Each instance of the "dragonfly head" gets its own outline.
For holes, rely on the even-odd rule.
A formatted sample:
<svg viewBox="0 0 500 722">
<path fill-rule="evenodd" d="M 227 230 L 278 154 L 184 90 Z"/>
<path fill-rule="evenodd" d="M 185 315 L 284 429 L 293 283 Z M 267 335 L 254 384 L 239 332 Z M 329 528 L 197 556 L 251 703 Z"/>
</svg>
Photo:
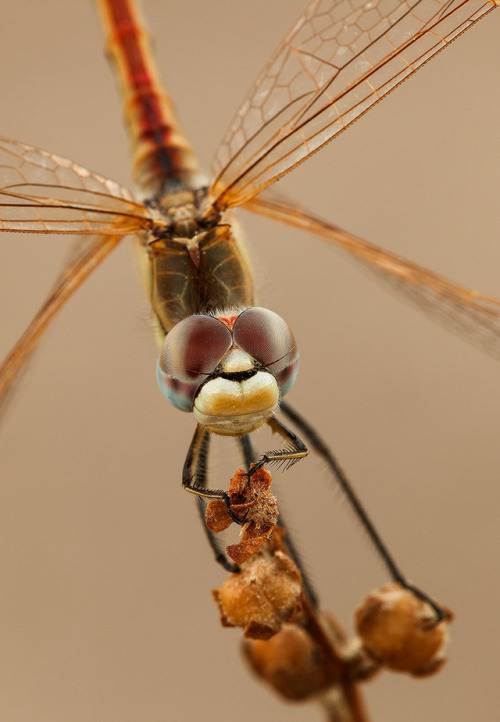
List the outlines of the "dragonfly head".
<svg viewBox="0 0 500 722">
<path fill-rule="evenodd" d="M 238 314 L 225 316 L 192 315 L 182 320 L 167 334 L 161 349 L 157 367 L 158 382 L 163 395 L 180 410 L 193 411 L 198 423 L 215 433 L 226 435 L 242 435 L 256 429 L 277 411 L 280 399 L 292 386 L 298 372 L 298 353 L 294 336 L 286 322 L 276 313 L 260 307 L 252 307 Z"/>
</svg>

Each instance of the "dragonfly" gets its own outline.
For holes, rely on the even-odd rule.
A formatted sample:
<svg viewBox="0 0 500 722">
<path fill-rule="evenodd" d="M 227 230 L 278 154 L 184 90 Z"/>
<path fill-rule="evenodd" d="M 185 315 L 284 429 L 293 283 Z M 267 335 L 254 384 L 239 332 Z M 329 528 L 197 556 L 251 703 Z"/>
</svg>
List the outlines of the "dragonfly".
<svg viewBox="0 0 500 722">
<path fill-rule="evenodd" d="M 126 236 L 135 234 L 146 270 L 146 284 L 162 346 L 157 370 L 161 391 L 178 409 L 194 412 L 197 424 L 183 472 L 183 486 L 200 499 L 228 499 L 222 490 L 209 488 L 204 461 L 211 433 L 238 437 L 248 463 L 295 462 L 308 452 L 300 436 L 325 459 L 361 519 L 394 579 L 409 586 L 377 533 L 344 474 L 314 430 L 283 398 L 293 383 L 298 365 L 297 347 L 290 326 L 270 310 L 255 306 L 249 262 L 237 231 L 233 231 L 232 209 L 240 206 L 265 217 L 318 235 L 341 249 L 391 287 L 459 329 L 468 338 L 498 356 L 500 301 L 467 289 L 358 238 L 271 192 L 273 184 L 341 133 L 438 52 L 497 6 L 498 2 L 311 3 L 272 56 L 235 117 L 217 155 L 211 184 L 207 184 L 162 88 L 139 13 L 130 1 L 99 2 L 128 116 L 127 125 L 132 142 L 135 177 L 142 194 L 136 196 L 115 183 L 72 162 L 18 142 L 2 139 L 1 231 L 77 235 L 85 239 L 64 270 L 54 291 L 0 369 L 0 393 L 6 396 L 49 323 L 74 292 Z M 285 447 L 255 459 L 248 435 L 265 423 L 285 437 Z M 297 434 L 279 419 L 278 410 L 296 428 Z M 219 562 L 228 563 L 209 536 Z M 235 393 L 243 400 L 235 413 Z M 255 384 L 250 394 L 241 390 Z"/>
</svg>

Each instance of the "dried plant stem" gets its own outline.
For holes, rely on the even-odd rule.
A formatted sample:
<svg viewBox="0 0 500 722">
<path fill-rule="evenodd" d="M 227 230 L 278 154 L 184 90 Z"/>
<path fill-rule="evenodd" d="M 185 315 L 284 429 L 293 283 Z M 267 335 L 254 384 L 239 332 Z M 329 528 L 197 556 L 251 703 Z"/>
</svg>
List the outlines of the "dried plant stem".
<svg viewBox="0 0 500 722">
<path fill-rule="evenodd" d="M 318 617 L 315 609 L 304 595 L 303 603 L 307 619 L 305 629 L 317 645 L 324 653 L 331 671 L 338 681 L 334 694 L 325 694 L 320 703 L 325 710 L 327 722 L 371 722 L 358 682 L 352 677 L 352 664 L 346 664 L 345 654 L 340 655 L 330 634 L 327 633 L 322 622 Z"/>
<path fill-rule="evenodd" d="M 320 703 L 326 713 L 326 722 L 372 722 L 359 687 L 359 674 L 363 678 L 373 673 L 373 665 L 368 662 L 366 667 L 359 663 L 366 661 L 359 652 L 356 656 L 346 655 L 347 636 L 337 619 L 328 614 L 328 626 L 303 589 L 300 601 L 304 617 L 302 626 L 323 654 L 326 660 L 329 676 L 337 681 L 335 686 L 321 697 Z M 286 553 L 282 534 L 273 534 L 275 544 L 282 552 Z"/>
</svg>

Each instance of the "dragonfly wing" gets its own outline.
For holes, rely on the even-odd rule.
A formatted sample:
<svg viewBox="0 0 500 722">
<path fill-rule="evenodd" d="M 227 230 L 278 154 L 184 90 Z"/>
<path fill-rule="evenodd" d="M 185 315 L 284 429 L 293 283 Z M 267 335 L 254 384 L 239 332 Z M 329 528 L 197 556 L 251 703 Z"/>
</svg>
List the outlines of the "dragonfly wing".
<svg viewBox="0 0 500 722">
<path fill-rule="evenodd" d="M 439 322 L 496 358 L 500 360 L 500 300 L 460 286 L 414 263 L 360 239 L 343 230 L 284 200 L 272 198 L 265 194 L 246 203 L 245 209 L 292 226 L 314 233 L 346 252 L 379 280 L 409 300 L 432 319 Z"/>
<path fill-rule="evenodd" d="M 134 200 L 130 192 L 114 182 L 90 171 L 66 159 L 15 141 L 0 138 L 0 231 L 55 233 L 100 234 L 123 236 L 151 225 L 152 221 L 147 208 Z"/>
<path fill-rule="evenodd" d="M 498 5 L 498 0 L 357 0 L 313 0 L 267 63 L 231 124 L 214 163 L 214 182 L 211 193 L 218 207 L 241 205 L 298 165 L 344 130 L 449 43 Z"/>
<path fill-rule="evenodd" d="M 79 248 L 71 257 L 57 281 L 51 293 L 23 334 L 0 366 L 0 408 L 4 404 L 15 380 L 31 356 L 43 333 L 53 318 L 72 294 L 119 243 L 122 237 L 115 235 L 85 239 L 85 245 Z"/>
</svg>

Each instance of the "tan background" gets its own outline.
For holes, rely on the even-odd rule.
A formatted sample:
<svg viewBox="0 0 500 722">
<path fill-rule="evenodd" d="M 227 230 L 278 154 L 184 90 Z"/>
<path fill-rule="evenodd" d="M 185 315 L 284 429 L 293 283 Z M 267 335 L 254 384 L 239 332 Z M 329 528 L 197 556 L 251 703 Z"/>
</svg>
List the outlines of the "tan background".
<svg viewBox="0 0 500 722">
<path fill-rule="evenodd" d="M 0 440 L 0 722 L 111 722 L 217 720 L 321 719 L 317 710 L 286 707 L 248 676 L 238 656 L 239 632 L 221 629 L 209 591 L 224 578 L 207 549 L 191 498 L 180 489 L 180 471 L 192 429 L 192 418 L 167 407 L 157 389 L 154 372 L 156 353 L 129 242 L 84 287 L 52 328 L 9 413 Z M 457 610 L 450 663 L 438 677 L 424 682 L 386 674 L 366 689 L 375 721 L 491 722 L 498 719 L 498 549 L 500 384 L 498 363 L 442 330 L 386 292 L 318 240 L 244 216 L 251 237 L 262 300 L 292 323 L 302 351 L 302 370 L 291 400 L 324 432 L 403 567 L 416 582 Z M 498 87 L 500 20 L 499 11 L 482 22 L 347 133 L 281 184 L 281 189 L 338 224 L 473 287 L 499 295 L 498 214 L 500 105 Z M 128 157 L 115 90 L 103 57 L 99 29 L 90 2 L 3 0 L 1 16 L 1 133 L 62 154 L 129 185 Z M 269 54 L 304 6 L 302 0 L 270 3 L 266 0 L 169 3 L 151 0 L 146 5 L 165 79 L 205 167 L 241 98 Z M 326 606 L 348 624 L 357 601 L 387 578 L 321 465 L 311 459 L 277 485 Z M 48 290 L 68 246 L 65 238 L 16 236 L 1 238 L 1 350 L 6 352 Z"/>
</svg>

